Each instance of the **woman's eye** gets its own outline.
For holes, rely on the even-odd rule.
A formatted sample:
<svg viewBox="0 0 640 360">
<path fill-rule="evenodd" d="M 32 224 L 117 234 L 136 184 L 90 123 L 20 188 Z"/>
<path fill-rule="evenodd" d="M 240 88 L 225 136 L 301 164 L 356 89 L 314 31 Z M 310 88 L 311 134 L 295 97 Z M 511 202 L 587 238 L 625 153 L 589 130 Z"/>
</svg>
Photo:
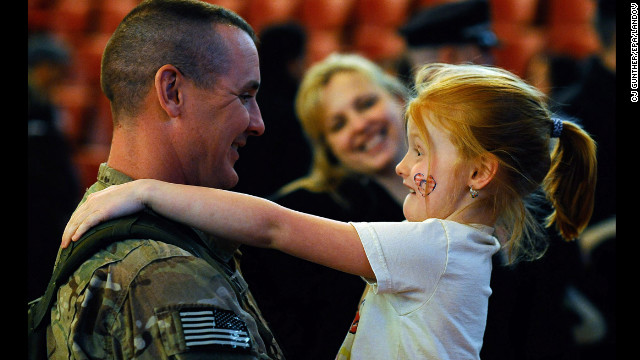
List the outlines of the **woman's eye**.
<svg viewBox="0 0 640 360">
<path fill-rule="evenodd" d="M 338 117 L 334 117 L 330 124 L 329 129 L 330 132 L 336 132 L 340 130 L 345 126 L 346 120 L 341 116 L 336 116 Z"/>
<path fill-rule="evenodd" d="M 358 100 L 356 106 L 359 110 L 364 110 L 368 109 L 372 107 L 376 104 L 378 100 L 378 96 L 376 95 L 369 95 Z"/>
</svg>

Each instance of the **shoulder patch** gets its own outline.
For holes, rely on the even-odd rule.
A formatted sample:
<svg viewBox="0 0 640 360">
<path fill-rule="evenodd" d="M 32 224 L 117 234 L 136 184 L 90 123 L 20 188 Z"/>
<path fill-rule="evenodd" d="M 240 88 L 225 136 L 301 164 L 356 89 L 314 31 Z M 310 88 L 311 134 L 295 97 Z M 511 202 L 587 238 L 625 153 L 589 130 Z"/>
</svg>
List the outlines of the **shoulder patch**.
<svg viewBox="0 0 640 360">
<path fill-rule="evenodd" d="M 185 343 L 186 347 L 189 349 L 205 347 L 216 347 L 231 350 L 249 350 L 251 347 L 251 340 L 247 328 L 246 323 L 232 311 L 215 308 L 183 308 L 178 311 Z"/>
</svg>

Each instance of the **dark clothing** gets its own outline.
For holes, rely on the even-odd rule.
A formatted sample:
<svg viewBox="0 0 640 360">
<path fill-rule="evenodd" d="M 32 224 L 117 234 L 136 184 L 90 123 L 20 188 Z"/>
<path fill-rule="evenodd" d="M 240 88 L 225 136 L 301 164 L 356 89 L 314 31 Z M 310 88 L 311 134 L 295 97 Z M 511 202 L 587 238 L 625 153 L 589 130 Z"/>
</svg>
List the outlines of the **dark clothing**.
<svg viewBox="0 0 640 360">
<path fill-rule="evenodd" d="M 317 193 L 302 189 L 282 196 L 276 196 L 271 199 L 281 205 L 296 210 L 341 221 L 350 221 L 354 222 L 363 221 L 371 222 L 382 221 L 401 221 L 405 220 L 402 209 L 402 204 L 397 203 L 383 187 L 370 178 L 364 177 L 358 178 L 354 177 L 345 179 L 336 192 L 341 196 L 341 201 L 334 195 L 327 193 Z"/>
<path fill-rule="evenodd" d="M 354 318 L 365 284 L 360 277 L 344 273 L 272 250 L 256 248 L 243 247 L 242 269 L 245 278 L 286 356 L 291 359 L 334 359 Z M 286 195 L 272 198 L 275 202 L 292 209 L 342 221 L 404 221 L 402 207 L 380 186 L 368 178 L 349 178 L 337 190 L 345 198 L 343 203 L 337 202 L 335 197 L 327 193 L 317 193 L 306 190 L 298 190 Z"/>
<path fill-rule="evenodd" d="M 597 145 L 598 171 L 595 198 L 595 206 L 591 224 L 607 219 L 616 213 L 616 74 L 609 70 L 596 58 L 592 58 L 586 61 L 582 80 L 573 87 L 567 89 L 556 96 L 556 102 L 561 112 L 578 119 L 585 129 L 593 138 Z"/>
<path fill-rule="evenodd" d="M 28 288 L 27 299 L 32 300 L 44 294 L 57 254 L 60 240 L 66 224 L 81 197 L 79 181 L 71 156 L 71 151 L 63 133 L 57 129 L 55 122 L 55 109 L 51 103 L 38 96 L 36 92 L 29 88 L 28 99 L 28 185 L 27 193 L 28 205 L 28 248 Z"/>
<path fill-rule="evenodd" d="M 547 250 L 540 259 L 532 261 L 521 261 L 507 267 L 504 254 L 498 253 L 493 260 L 494 265 L 491 282 L 492 294 L 489 300 L 488 318 L 481 355 L 481 359 L 502 360 L 577 360 L 598 359 L 602 357 L 584 356 L 584 345 L 580 343 L 574 333 L 576 328 L 585 324 L 592 324 L 592 319 L 586 318 L 584 304 L 576 300 L 576 295 L 593 304 L 584 287 L 586 280 L 585 267 L 577 240 L 569 242 L 561 238 L 554 227 L 549 227 L 546 236 Z M 547 202 L 531 209 L 538 222 L 543 223 L 552 208 Z M 535 194 L 538 199 L 542 197 L 542 192 Z"/>
<path fill-rule="evenodd" d="M 583 266 L 579 257 L 579 251 L 575 242 L 568 242 L 552 237 L 550 241 L 550 247 L 542 259 L 530 262 L 521 262 L 514 266 L 505 266 L 500 252 L 494 256 L 491 286 L 493 292 L 489 299 L 488 315 L 483 346 L 480 354 L 482 359 L 501 360 L 540 360 L 544 359 L 563 360 L 579 360 L 577 345 L 573 337 L 572 328 L 577 325 L 579 319 L 573 310 L 565 305 L 565 296 L 569 286 L 579 284 L 577 277 Z"/>
<path fill-rule="evenodd" d="M 294 113 L 293 99 L 297 90 L 297 84 L 287 79 L 282 79 L 279 85 L 267 84 L 264 79 L 257 99 L 265 124 L 265 132 L 262 136 L 250 138 L 246 146 L 240 150 L 241 157 L 234 167 L 239 177 L 238 185 L 232 190 L 257 196 L 266 197 L 273 193 L 286 184 L 304 175 L 308 172 L 311 161 L 311 151 L 298 121 Z"/>
<path fill-rule="evenodd" d="M 273 194 L 286 184 L 307 174 L 311 160 L 311 150 L 295 113 L 294 104 L 300 80 L 291 72 L 291 66 L 304 57 L 306 46 L 306 33 L 301 25 L 285 23 L 268 27 L 261 32 L 259 45 L 261 81 L 260 91 L 256 99 L 265 125 L 265 131 L 262 136 L 250 138 L 246 147 L 240 150 L 241 156 L 235 167 L 239 180 L 237 186 L 232 190 L 263 197 Z"/>
</svg>

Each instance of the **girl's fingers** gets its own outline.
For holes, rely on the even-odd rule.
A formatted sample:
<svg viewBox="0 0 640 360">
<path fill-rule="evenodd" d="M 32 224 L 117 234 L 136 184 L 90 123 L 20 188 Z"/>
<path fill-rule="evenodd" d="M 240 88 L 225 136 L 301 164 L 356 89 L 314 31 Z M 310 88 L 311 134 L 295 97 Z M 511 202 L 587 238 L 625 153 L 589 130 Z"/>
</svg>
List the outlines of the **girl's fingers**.
<svg viewBox="0 0 640 360">
<path fill-rule="evenodd" d="M 87 217 L 95 210 L 92 210 L 92 193 L 87 199 L 87 201 L 78 207 L 71 217 L 64 230 L 61 245 L 62 248 L 66 248 L 72 241 L 77 241 L 80 237 L 86 230 L 86 226 L 82 227 L 86 221 Z"/>
<path fill-rule="evenodd" d="M 85 202 L 78 207 L 71 217 L 64 230 L 61 243 L 61 248 L 66 248 L 72 241 L 76 241 L 87 231 L 94 226 L 109 219 L 133 213 L 142 209 L 145 206 L 133 196 L 135 190 L 130 183 L 129 185 L 113 185 L 103 190 L 90 194 L 87 198 Z"/>
</svg>

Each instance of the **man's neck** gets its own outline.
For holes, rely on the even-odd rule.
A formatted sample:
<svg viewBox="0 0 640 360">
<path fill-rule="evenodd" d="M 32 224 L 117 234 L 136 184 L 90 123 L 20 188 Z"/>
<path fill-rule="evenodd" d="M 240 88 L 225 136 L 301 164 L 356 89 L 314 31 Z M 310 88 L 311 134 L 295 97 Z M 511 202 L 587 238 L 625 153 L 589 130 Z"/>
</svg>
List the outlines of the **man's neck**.
<svg viewBox="0 0 640 360">
<path fill-rule="evenodd" d="M 185 183 L 182 169 L 165 132 L 157 126 L 147 126 L 136 129 L 115 129 L 107 162 L 109 166 L 130 176 L 135 179 L 149 178 L 176 183 Z"/>
</svg>

